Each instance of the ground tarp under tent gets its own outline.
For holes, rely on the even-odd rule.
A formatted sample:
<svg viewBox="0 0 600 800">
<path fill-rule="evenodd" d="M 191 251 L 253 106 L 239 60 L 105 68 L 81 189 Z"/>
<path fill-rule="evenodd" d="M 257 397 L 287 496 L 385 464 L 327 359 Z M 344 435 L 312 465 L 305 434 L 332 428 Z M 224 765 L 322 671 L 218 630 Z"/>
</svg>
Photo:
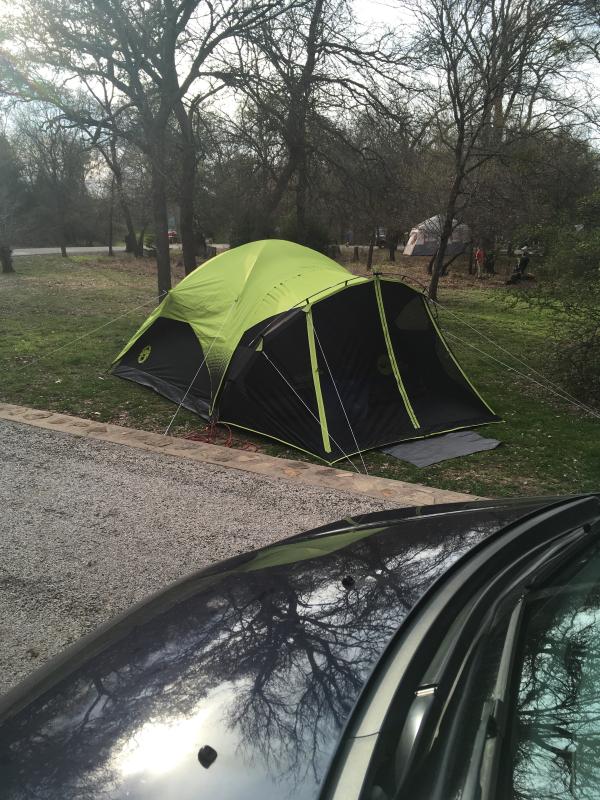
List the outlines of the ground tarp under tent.
<svg viewBox="0 0 600 800">
<path fill-rule="evenodd" d="M 444 461 L 494 449 L 502 443 L 497 440 L 483 437 L 471 430 L 462 430 L 397 444 L 381 449 L 387 454 L 421 468 L 440 463 Z"/>
<path fill-rule="evenodd" d="M 438 215 L 425 220 L 414 227 L 411 231 L 406 245 L 403 252 L 404 256 L 433 256 L 437 252 L 440 242 L 443 218 Z M 451 257 L 463 253 L 471 242 L 471 233 L 468 226 L 453 220 L 453 230 L 446 249 L 446 257 Z"/>
<path fill-rule="evenodd" d="M 401 282 L 380 277 L 357 277 L 326 256 L 288 241 L 268 240 L 248 244 L 222 253 L 199 267 L 172 289 L 114 360 L 113 374 L 151 389 L 207 419 L 212 419 L 268 436 L 333 463 L 355 453 L 414 438 L 484 424 L 498 419 L 469 381 L 443 339 L 423 295 Z"/>
</svg>

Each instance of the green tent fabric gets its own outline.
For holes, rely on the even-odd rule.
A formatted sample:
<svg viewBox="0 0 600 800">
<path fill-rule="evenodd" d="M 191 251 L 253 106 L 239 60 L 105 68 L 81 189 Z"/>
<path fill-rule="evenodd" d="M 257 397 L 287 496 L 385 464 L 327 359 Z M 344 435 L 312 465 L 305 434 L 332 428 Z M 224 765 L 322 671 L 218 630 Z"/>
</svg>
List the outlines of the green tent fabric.
<svg viewBox="0 0 600 800">
<path fill-rule="evenodd" d="M 266 435 L 333 463 L 357 452 L 439 432 L 469 427 L 498 419 L 472 386 L 442 337 L 423 295 L 399 281 L 355 276 L 334 261 L 306 247 L 285 241 L 271 240 L 251 243 L 225 252 L 203 264 L 174 287 L 115 358 L 113 374 L 134 381 L 203 416 Z"/>
<path fill-rule="evenodd" d="M 189 274 L 170 292 L 135 334 L 115 359 L 119 360 L 154 322 L 160 317 L 188 323 L 193 329 L 201 344 L 216 393 L 235 350 L 243 334 L 258 323 L 306 302 L 336 291 L 348 282 L 365 282 L 365 278 L 358 278 L 331 259 L 313 250 L 285 240 L 262 240 L 223 252 Z"/>
</svg>

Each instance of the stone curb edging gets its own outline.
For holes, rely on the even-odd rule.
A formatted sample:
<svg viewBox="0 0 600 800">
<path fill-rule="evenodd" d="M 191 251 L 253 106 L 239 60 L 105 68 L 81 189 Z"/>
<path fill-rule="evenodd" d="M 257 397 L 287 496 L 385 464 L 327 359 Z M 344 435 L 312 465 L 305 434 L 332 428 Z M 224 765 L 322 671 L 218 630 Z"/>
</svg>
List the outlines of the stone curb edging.
<svg viewBox="0 0 600 800">
<path fill-rule="evenodd" d="M 391 479 L 355 474 L 324 465 L 312 464 L 174 437 L 76 417 L 55 412 L 41 410 L 4 403 L 0 403 L 0 419 L 6 420 L 70 434 L 194 460 L 286 480 L 364 495 L 393 502 L 400 506 L 417 506 L 482 499 L 474 496 Z"/>
</svg>

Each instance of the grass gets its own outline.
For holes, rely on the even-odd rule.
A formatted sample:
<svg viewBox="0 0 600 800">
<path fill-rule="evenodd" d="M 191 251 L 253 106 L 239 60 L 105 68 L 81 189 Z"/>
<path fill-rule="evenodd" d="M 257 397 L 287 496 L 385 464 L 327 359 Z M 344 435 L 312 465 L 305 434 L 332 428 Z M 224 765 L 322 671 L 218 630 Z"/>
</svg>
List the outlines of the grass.
<svg viewBox="0 0 600 800">
<path fill-rule="evenodd" d="M 155 304 L 156 284 L 153 263 L 100 256 L 71 257 L 40 256 L 15 259 L 16 274 L 0 276 L 0 400 L 155 431 L 164 431 L 176 408 L 170 402 L 107 374 L 112 359 Z M 365 456 L 368 471 L 372 474 L 488 496 L 528 495 L 581 492 L 600 489 L 600 421 L 585 415 L 576 406 L 565 403 L 467 346 L 451 342 L 467 373 L 504 422 L 479 429 L 481 433 L 502 440 L 502 447 L 420 470 L 374 451 Z M 558 321 L 547 313 L 505 303 L 506 291 L 502 279 L 481 282 L 454 274 L 443 282 L 439 315 L 442 328 L 504 361 L 510 359 L 455 318 L 454 314 L 543 372 L 548 372 L 548 342 Z M 234 432 L 236 444 L 246 444 L 270 454 L 305 460 L 305 455 L 262 438 Z M 422 264 L 400 260 L 394 266 L 377 254 L 379 268 L 424 280 Z M 170 431 L 179 436 L 202 429 L 204 422 L 182 409 Z M 349 265 L 357 272 L 365 270 L 361 265 Z"/>
</svg>

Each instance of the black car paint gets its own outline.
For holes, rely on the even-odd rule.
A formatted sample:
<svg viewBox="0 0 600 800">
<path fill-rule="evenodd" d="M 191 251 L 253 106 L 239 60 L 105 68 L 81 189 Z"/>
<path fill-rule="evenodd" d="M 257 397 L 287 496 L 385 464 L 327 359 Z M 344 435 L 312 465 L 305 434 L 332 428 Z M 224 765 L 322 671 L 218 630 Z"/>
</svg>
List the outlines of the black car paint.
<svg viewBox="0 0 600 800">
<path fill-rule="evenodd" d="M 0 797 L 10 800 L 41 797 L 47 800 L 86 798 L 202 799 L 315 797 L 343 727 L 364 684 L 392 636 L 419 598 L 460 556 L 505 525 L 549 503 L 538 500 L 500 501 L 379 513 L 317 529 L 260 552 L 273 563 L 253 570 L 251 554 L 198 573 L 154 598 L 46 668 L 0 700 Z M 201 747 L 214 748 L 217 756 L 207 769 L 197 759 Z M 336 550 L 336 539 L 359 528 L 364 536 Z M 326 548 L 314 557 L 300 548 L 326 538 Z"/>
</svg>

